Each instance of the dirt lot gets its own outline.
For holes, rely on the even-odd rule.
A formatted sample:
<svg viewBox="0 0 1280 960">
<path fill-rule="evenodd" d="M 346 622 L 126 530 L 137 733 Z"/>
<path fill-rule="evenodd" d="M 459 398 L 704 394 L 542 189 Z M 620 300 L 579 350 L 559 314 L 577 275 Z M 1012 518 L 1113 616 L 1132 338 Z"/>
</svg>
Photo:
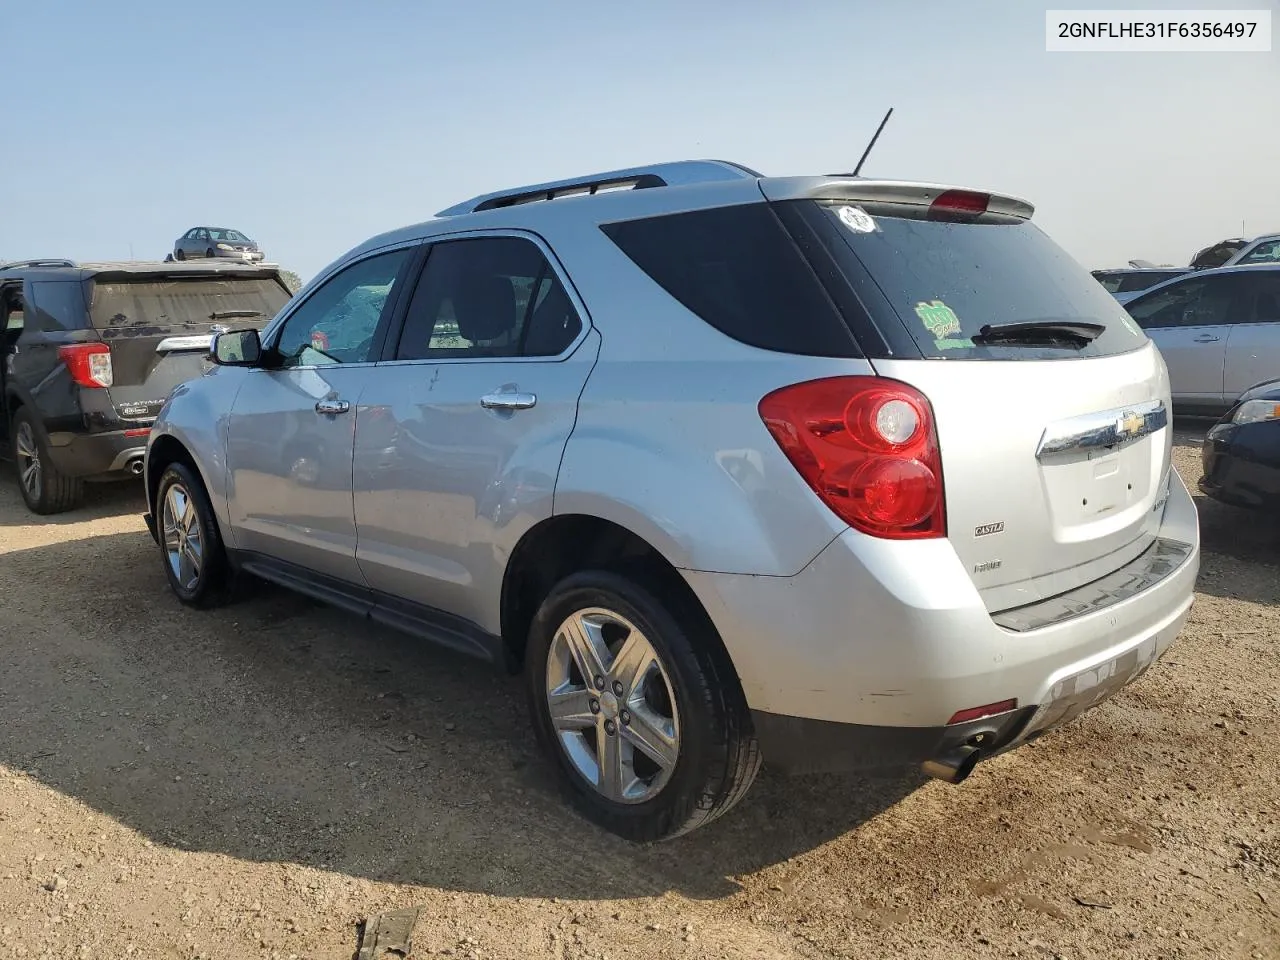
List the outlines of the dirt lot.
<svg viewBox="0 0 1280 960">
<path fill-rule="evenodd" d="M 1067 729 L 981 767 L 965 785 L 835 778 L 788 781 L 765 775 L 736 814 L 690 838 L 654 848 L 633 848 L 585 825 L 565 809 L 524 725 L 518 683 L 274 589 L 213 615 L 185 611 L 168 594 L 134 487 L 100 489 L 85 509 L 37 523 L 22 508 L 10 467 L 0 477 L 0 957 L 351 958 L 359 919 L 398 906 L 423 905 L 415 956 L 502 957 L 1280 957 L 1280 524 L 1200 500 L 1206 550 L 1197 602 L 1183 639 L 1135 687 Z M 1175 455 L 1188 482 L 1198 477 L 1198 439 L 1182 430 Z"/>
</svg>

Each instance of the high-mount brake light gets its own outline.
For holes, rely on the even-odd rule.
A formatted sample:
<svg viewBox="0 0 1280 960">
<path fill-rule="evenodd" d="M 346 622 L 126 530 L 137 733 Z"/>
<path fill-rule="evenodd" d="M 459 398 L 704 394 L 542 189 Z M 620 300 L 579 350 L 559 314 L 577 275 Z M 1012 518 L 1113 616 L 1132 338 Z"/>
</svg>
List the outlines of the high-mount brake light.
<svg viewBox="0 0 1280 960">
<path fill-rule="evenodd" d="M 58 357 L 67 367 L 73 380 L 77 385 L 88 388 L 110 388 L 113 384 L 113 371 L 110 347 L 104 342 L 61 345 L 58 349 Z"/>
<path fill-rule="evenodd" d="M 989 194 L 979 192 L 963 190 L 948 190 L 939 194 L 930 205 L 930 211 L 975 214 L 981 214 L 986 212 L 991 199 Z"/>
<path fill-rule="evenodd" d="M 888 539 L 926 539 L 946 536 L 941 460 L 932 408 L 925 396 L 909 385 L 885 378 L 849 376 L 804 382 L 775 390 L 760 401 L 759 412 L 766 426 L 787 457 L 820 499 L 843 520 L 864 533 Z"/>
</svg>

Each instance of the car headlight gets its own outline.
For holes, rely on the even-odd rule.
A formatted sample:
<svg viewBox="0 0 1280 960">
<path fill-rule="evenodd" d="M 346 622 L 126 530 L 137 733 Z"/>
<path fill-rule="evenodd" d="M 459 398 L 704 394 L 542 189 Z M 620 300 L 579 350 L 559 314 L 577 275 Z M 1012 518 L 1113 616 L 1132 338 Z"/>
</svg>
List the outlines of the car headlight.
<svg viewBox="0 0 1280 960">
<path fill-rule="evenodd" d="M 226 243 L 217 243 L 217 249 L 229 251 L 233 249 L 232 246 Z"/>
<path fill-rule="evenodd" d="M 1239 406 L 1232 417 L 1232 422 L 1238 424 L 1245 424 L 1280 419 L 1280 402 L 1272 400 L 1249 400 Z"/>
</svg>

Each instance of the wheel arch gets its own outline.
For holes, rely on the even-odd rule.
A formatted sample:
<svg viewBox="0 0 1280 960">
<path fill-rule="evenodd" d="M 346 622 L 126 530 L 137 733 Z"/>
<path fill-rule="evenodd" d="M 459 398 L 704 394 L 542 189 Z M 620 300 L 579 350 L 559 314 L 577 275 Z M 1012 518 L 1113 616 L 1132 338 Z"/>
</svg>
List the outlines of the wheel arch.
<svg viewBox="0 0 1280 960">
<path fill-rule="evenodd" d="M 155 493 L 160 479 L 167 467 L 176 462 L 181 463 L 193 471 L 200 480 L 214 507 L 215 516 L 218 512 L 218 504 L 215 498 L 215 491 L 201 466 L 184 441 L 170 433 L 162 433 L 152 440 L 147 450 L 144 468 L 144 487 L 149 509 L 154 508 Z M 215 517 L 220 523 L 221 517 Z"/>
<path fill-rule="evenodd" d="M 556 583 L 575 572 L 591 569 L 607 570 L 641 580 L 665 600 L 674 603 L 676 615 L 697 616 L 715 633 L 711 618 L 676 565 L 646 539 L 617 522 L 586 514 L 558 514 L 543 520 L 526 531 L 512 551 L 503 576 L 500 613 L 501 635 L 513 669 L 522 665 L 530 627 L 540 605 Z"/>
</svg>

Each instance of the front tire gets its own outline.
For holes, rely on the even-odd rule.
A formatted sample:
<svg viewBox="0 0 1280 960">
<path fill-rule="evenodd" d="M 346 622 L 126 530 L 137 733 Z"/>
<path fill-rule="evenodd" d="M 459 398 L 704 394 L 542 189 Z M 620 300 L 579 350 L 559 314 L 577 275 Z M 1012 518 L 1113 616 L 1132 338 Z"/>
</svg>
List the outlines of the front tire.
<svg viewBox="0 0 1280 960">
<path fill-rule="evenodd" d="M 158 484 L 153 512 L 156 519 L 159 544 L 167 579 L 174 593 L 183 604 L 197 608 L 209 608 L 224 604 L 229 598 L 232 575 L 211 503 L 203 483 L 191 468 L 182 463 L 173 463 L 166 468 Z"/>
<path fill-rule="evenodd" d="M 704 614 L 687 602 L 658 600 L 673 594 L 610 572 L 588 571 L 571 575 L 553 588 L 533 620 L 526 657 L 526 684 L 535 731 L 543 748 L 560 769 L 575 807 L 593 822 L 629 840 L 643 843 L 673 838 L 705 825 L 731 809 L 745 794 L 758 772 L 761 758 L 745 700 L 727 655 Z"/>
<path fill-rule="evenodd" d="M 10 430 L 14 459 L 17 466 L 20 492 L 28 508 L 37 515 L 50 515 L 65 512 L 78 506 L 83 494 L 83 480 L 68 476 L 57 469 L 49 458 L 47 448 L 42 441 L 35 420 L 26 408 L 20 408 L 14 416 Z"/>
</svg>

